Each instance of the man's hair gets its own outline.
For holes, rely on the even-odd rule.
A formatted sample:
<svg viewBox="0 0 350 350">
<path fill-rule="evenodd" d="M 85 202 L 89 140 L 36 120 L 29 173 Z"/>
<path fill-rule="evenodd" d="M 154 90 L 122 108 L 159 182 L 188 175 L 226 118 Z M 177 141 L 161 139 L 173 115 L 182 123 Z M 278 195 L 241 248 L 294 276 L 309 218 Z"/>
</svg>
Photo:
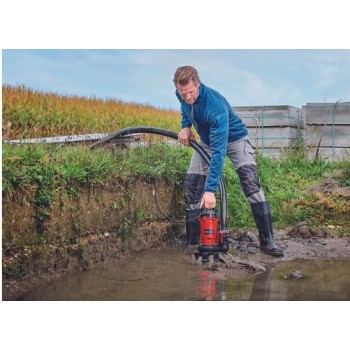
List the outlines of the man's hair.
<svg viewBox="0 0 350 350">
<path fill-rule="evenodd" d="M 187 85 L 191 80 L 195 83 L 197 83 L 200 81 L 197 70 L 193 67 L 191 66 L 184 66 L 177 68 L 176 72 L 175 72 L 173 81 L 176 87 L 178 85 L 183 86 Z"/>
</svg>

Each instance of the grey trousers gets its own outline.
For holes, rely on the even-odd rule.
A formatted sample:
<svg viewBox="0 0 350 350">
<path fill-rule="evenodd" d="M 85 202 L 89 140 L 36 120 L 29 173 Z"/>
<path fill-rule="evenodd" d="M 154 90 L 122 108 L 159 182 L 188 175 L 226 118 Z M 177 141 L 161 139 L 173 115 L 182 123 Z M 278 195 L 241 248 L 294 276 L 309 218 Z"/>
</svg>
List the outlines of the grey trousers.
<svg viewBox="0 0 350 350">
<path fill-rule="evenodd" d="M 247 136 L 236 142 L 228 143 L 227 150 L 227 155 L 231 161 L 234 168 L 237 172 L 239 177 L 242 189 L 246 196 L 250 204 L 265 201 L 264 193 L 257 175 L 255 156 L 255 150 Z M 194 174 L 207 176 L 209 167 L 199 153 L 194 152 L 188 169 L 187 174 Z M 209 155 L 211 155 L 211 150 L 209 146 L 200 141 L 198 143 L 204 148 Z"/>
</svg>

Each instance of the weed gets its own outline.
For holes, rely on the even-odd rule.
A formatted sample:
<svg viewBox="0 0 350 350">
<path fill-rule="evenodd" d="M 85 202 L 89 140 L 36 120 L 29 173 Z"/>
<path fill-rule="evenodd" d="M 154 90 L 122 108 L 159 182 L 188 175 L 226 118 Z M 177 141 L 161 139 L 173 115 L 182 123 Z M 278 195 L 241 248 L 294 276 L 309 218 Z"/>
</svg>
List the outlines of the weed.
<svg viewBox="0 0 350 350">
<path fill-rule="evenodd" d="M 74 230 L 78 233 L 83 232 L 84 228 L 84 226 L 79 222 L 74 222 L 73 227 Z"/>
<path fill-rule="evenodd" d="M 76 253 L 82 261 L 86 267 L 90 266 L 92 261 L 91 257 L 88 253 L 86 249 L 82 243 L 79 243 L 76 249 Z"/>
<path fill-rule="evenodd" d="M 128 219 L 126 217 L 120 225 L 118 231 L 117 229 L 117 234 L 121 236 L 123 239 L 127 239 L 130 235 L 132 228 L 132 222 Z"/>
<path fill-rule="evenodd" d="M 136 224 L 141 223 L 144 221 L 149 219 L 149 215 L 140 208 L 137 208 L 134 213 L 134 221 Z"/>
<path fill-rule="evenodd" d="M 4 277 L 11 278 L 23 278 L 26 274 L 26 273 L 20 263 L 18 263 L 11 266 L 2 266 L 2 274 Z"/>
</svg>

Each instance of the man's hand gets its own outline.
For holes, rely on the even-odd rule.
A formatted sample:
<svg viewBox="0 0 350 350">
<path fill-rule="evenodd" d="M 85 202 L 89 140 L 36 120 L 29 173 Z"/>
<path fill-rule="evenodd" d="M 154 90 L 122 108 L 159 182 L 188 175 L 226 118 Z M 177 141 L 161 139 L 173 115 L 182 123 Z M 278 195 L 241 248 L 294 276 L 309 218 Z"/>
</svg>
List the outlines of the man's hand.
<svg viewBox="0 0 350 350">
<path fill-rule="evenodd" d="M 205 192 L 203 195 L 200 207 L 202 207 L 204 204 L 204 208 L 208 209 L 212 209 L 215 208 L 216 204 L 216 201 L 215 194 L 211 192 Z"/>
<path fill-rule="evenodd" d="M 188 128 L 183 128 L 178 135 L 178 141 L 182 144 L 186 146 L 188 146 L 190 145 L 189 141 L 191 140 L 189 139 L 195 140 L 194 134 L 192 133 L 191 128 L 187 127 Z"/>
</svg>

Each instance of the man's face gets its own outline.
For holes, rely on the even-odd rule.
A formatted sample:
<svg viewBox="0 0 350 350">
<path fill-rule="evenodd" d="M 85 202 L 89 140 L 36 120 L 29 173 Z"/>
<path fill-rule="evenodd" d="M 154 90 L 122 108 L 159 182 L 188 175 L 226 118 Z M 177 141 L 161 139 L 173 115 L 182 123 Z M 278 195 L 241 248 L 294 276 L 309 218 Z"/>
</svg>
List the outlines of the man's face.
<svg viewBox="0 0 350 350">
<path fill-rule="evenodd" d="M 177 84 L 177 89 L 180 95 L 184 100 L 185 102 L 189 104 L 193 104 L 196 100 L 198 98 L 200 82 L 194 83 L 192 79 L 187 85 L 183 86 Z"/>
</svg>

